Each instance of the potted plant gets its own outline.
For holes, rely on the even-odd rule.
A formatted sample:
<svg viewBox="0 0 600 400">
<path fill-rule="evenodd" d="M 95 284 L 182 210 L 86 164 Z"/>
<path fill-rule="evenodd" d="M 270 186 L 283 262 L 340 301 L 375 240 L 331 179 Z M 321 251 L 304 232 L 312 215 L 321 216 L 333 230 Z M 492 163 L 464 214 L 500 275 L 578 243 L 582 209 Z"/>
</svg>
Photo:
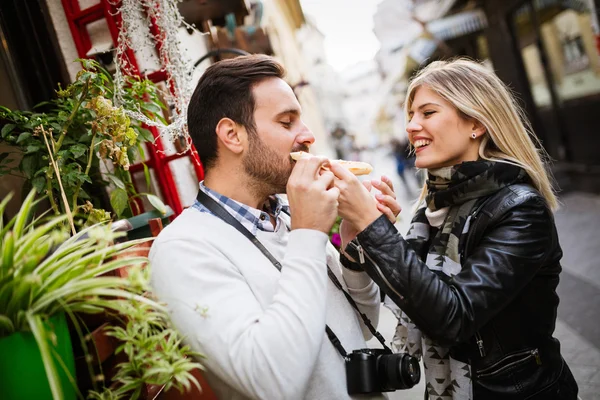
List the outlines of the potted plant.
<svg viewBox="0 0 600 400">
<path fill-rule="evenodd" d="M 201 366 L 191 360 L 193 355 L 186 346 L 180 346 L 181 338 L 170 328 L 166 310 L 147 295 L 147 272 L 141 267 L 147 263 L 147 258 L 129 254 L 128 249 L 144 240 L 113 244 L 120 234 L 113 232 L 107 224 L 98 224 L 85 228 L 72 237 L 65 223 L 67 215 L 34 217 L 35 189 L 25 199 L 18 214 L 6 223 L 0 218 L 0 370 L 0 384 L 3 399 L 72 399 L 76 396 L 73 354 L 67 321 L 71 320 L 78 327 L 76 313 L 113 313 L 125 322 L 124 328 L 117 324 L 108 329 L 123 342 L 123 351 L 129 356 L 116 378 L 115 384 L 92 395 L 102 398 L 130 398 L 143 384 L 154 383 L 184 388 L 198 383 L 188 372 Z M 128 277 L 110 276 L 106 274 L 124 267 L 129 267 Z M 0 204 L 0 217 L 10 198 L 8 195 Z M 84 341 L 84 334 L 79 334 L 79 340 Z"/>
<path fill-rule="evenodd" d="M 0 105 L 0 140 L 14 147 L 21 158 L 17 168 L 10 168 L 9 163 L 17 159 L 10 153 L 0 154 L 0 174 L 19 174 L 25 177 L 27 183 L 39 193 L 45 193 L 55 214 L 65 212 L 84 217 L 91 224 L 110 219 L 112 215 L 103 209 L 104 188 L 111 184 L 110 205 L 117 218 L 126 218 L 141 213 L 139 195 L 145 195 L 151 204 L 165 214 L 167 210 L 158 197 L 150 193 L 136 193 L 129 170 L 130 160 L 144 156 L 143 143 L 155 140 L 141 122 L 129 117 L 127 111 L 132 111 L 151 119 L 163 122 L 162 111 L 165 107 L 160 100 L 159 90 L 151 81 L 127 76 L 121 106 L 117 107 L 112 103 L 115 87 L 111 75 L 93 60 L 80 60 L 83 68 L 77 75 L 76 80 L 66 88 L 57 90 L 57 98 L 37 105 L 33 111 L 12 111 Z M 146 185 L 151 188 L 149 171 L 145 167 Z M 63 190 L 67 201 L 60 201 Z"/>
</svg>

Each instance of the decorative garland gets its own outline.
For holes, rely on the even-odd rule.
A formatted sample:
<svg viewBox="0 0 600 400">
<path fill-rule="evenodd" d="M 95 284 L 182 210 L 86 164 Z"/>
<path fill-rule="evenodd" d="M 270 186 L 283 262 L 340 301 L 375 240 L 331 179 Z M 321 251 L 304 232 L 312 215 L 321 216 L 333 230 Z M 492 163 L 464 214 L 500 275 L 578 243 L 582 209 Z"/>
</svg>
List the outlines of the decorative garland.
<svg viewBox="0 0 600 400">
<path fill-rule="evenodd" d="M 126 52 L 129 49 L 158 48 L 162 68 L 168 75 L 167 85 L 171 90 L 167 97 L 175 106 L 174 115 L 169 125 L 165 125 L 160 122 L 151 120 L 139 111 L 125 110 L 129 116 L 150 126 L 158 128 L 161 135 L 166 135 L 172 141 L 185 136 L 188 147 L 190 142 L 186 123 L 187 107 L 192 91 L 190 84 L 192 75 L 191 62 L 181 47 L 177 34 L 180 26 L 188 26 L 179 12 L 177 5 L 181 0 L 121 0 L 121 5 L 118 12 L 121 14 L 122 22 L 118 40 L 116 63 L 114 103 L 118 106 L 123 104 L 123 88 L 125 84 L 124 75 L 136 75 Z M 153 35 L 150 29 L 153 21 L 158 33 Z M 155 45 L 160 42 L 160 46 Z"/>
</svg>

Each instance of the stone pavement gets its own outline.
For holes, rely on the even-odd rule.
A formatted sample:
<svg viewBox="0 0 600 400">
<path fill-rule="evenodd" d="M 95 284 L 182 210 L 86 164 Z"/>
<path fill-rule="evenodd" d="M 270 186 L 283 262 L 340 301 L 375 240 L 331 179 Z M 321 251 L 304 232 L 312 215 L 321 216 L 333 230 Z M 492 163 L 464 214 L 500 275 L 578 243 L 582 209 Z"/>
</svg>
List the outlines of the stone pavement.
<svg viewBox="0 0 600 400">
<path fill-rule="evenodd" d="M 580 390 L 580 398 L 584 400 L 600 399 L 600 236 L 597 232 L 600 227 L 600 196 L 581 193 L 568 193 L 559 196 L 562 206 L 555 216 L 562 248 L 564 255 L 562 261 L 563 270 L 561 274 L 558 289 L 560 300 L 555 335 L 561 342 L 561 351 L 574 374 Z M 402 234 L 408 229 L 415 197 L 407 194 L 396 172 L 394 159 L 383 148 L 372 152 L 365 152 L 362 158 L 374 165 L 374 173 L 370 176 L 375 177 L 384 174 L 391 178 L 394 183 L 398 198 L 403 208 L 397 227 Z M 423 400 L 424 384 L 423 380 L 413 389 L 388 394 L 390 400 Z M 390 341 L 396 325 L 395 319 L 389 310 L 382 308 L 379 326 L 381 333 Z M 416 179 L 412 176 L 408 176 L 409 182 L 414 182 L 413 191 L 416 191 Z M 368 343 L 374 347 L 378 343 L 372 340 Z"/>
</svg>

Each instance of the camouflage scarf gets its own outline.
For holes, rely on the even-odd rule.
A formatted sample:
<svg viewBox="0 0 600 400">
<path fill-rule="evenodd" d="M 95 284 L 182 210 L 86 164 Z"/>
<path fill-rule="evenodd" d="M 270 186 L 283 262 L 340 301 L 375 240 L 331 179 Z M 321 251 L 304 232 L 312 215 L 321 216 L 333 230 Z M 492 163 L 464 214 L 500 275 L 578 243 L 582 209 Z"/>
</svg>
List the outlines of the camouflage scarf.
<svg viewBox="0 0 600 400">
<path fill-rule="evenodd" d="M 427 185 L 428 192 L 424 206 L 417 210 L 405 239 L 418 254 L 428 267 L 446 281 L 452 276 L 460 272 L 459 242 L 461 237 L 468 232 L 471 213 L 478 199 L 486 197 L 507 186 L 524 180 L 526 176 L 524 169 L 505 163 L 482 161 L 463 163 L 453 167 L 430 170 Z M 472 392 L 469 365 L 453 359 L 449 355 L 449 349 L 438 345 L 419 331 L 406 314 L 398 309 L 394 310 L 399 320 L 394 341 L 395 351 L 406 351 L 415 356 L 422 357 L 425 368 L 426 389 L 430 399 L 443 400 L 467 400 L 472 398 Z M 426 207 L 433 211 L 447 207 L 449 208 L 443 223 L 431 238 L 432 229 L 425 214 Z"/>
<path fill-rule="evenodd" d="M 428 171 L 426 205 L 432 212 L 445 207 L 449 207 L 448 213 L 444 222 L 430 242 L 407 237 L 407 241 L 415 248 L 421 247 L 422 251 L 427 251 L 427 255 L 419 253 L 430 269 L 443 272 L 447 276 L 455 275 L 461 269 L 458 246 L 460 238 L 468 229 L 467 220 L 477 200 L 488 196 L 507 186 L 523 180 L 527 173 L 521 168 L 510 164 L 486 161 L 465 162 L 456 166 L 437 169 Z M 411 223 L 424 222 L 429 226 L 425 213 L 425 207 L 421 207 L 416 214 Z M 429 240 L 429 232 L 426 235 Z"/>
</svg>

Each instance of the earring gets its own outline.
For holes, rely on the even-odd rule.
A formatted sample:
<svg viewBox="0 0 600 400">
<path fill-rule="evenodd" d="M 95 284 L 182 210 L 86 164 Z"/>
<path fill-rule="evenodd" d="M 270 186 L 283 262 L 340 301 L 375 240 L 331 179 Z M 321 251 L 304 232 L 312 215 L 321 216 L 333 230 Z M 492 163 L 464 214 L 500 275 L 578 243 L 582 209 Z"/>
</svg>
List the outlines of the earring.
<svg viewBox="0 0 600 400">
<path fill-rule="evenodd" d="M 476 133 L 474 131 L 471 135 L 472 140 L 473 139 L 476 139 L 477 137 Z"/>
</svg>

